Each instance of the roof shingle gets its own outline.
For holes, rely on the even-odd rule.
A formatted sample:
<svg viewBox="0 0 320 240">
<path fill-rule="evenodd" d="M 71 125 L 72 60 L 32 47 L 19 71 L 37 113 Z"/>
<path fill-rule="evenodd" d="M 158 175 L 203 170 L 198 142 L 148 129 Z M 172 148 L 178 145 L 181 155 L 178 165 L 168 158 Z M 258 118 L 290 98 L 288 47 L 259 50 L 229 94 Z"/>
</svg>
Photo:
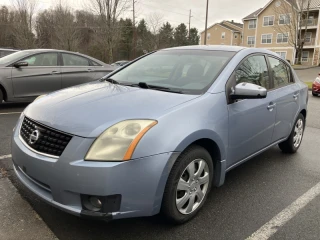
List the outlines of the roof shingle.
<svg viewBox="0 0 320 240">
<path fill-rule="evenodd" d="M 243 28 L 243 24 L 242 23 L 238 23 L 233 21 L 227 21 L 228 23 L 240 28 Z"/>
<path fill-rule="evenodd" d="M 319 8 L 320 2 L 320 0 L 311 0 L 310 3 L 310 7 L 309 7 L 310 9 Z M 307 9 L 308 1 L 309 0 L 303 0 L 303 9 L 305 10 Z"/>
<path fill-rule="evenodd" d="M 255 18 L 257 18 L 257 14 L 264 8 L 259 8 L 259 9 L 250 14 L 244 18 L 242 19 L 245 20 Z"/>
<path fill-rule="evenodd" d="M 239 29 L 233 28 L 227 25 L 222 22 L 218 24 L 221 25 L 223 27 L 228 29 L 232 31 L 239 32 Z"/>
</svg>

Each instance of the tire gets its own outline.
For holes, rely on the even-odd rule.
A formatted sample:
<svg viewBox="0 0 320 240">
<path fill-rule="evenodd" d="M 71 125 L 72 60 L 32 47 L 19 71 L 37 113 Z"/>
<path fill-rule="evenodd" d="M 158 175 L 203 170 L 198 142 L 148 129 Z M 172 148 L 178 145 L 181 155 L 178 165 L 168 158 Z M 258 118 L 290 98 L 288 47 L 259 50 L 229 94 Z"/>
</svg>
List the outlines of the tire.
<svg viewBox="0 0 320 240">
<path fill-rule="evenodd" d="M 319 95 L 313 92 L 312 93 L 313 96 L 317 96 Z"/>
<path fill-rule="evenodd" d="M 287 140 L 279 144 L 279 148 L 285 153 L 295 153 L 299 148 L 301 144 L 303 137 L 305 126 L 305 120 L 304 116 L 300 113 L 298 116 L 297 120 L 296 120 L 290 135 Z M 298 139 L 294 139 L 296 138 L 297 135 L 298 137 Z M 302 126 L 299 125 L 302 123 Z M 298 142 L 298 143 L 296 142 L 297 140 Z"/>
<path fill-rule="evenodd" d="M 0 105 L 3 101 L 3 94 L 0 88 Z"/>
<path fill-rule="evenodd" d="M 173 223 L 178 224 L 186 222 L 195 217 L 204 204 L 211 189 L 213 176 L 213 164 L 212 159 L 207 150 L 200 146 L 196 145 L 192 145 L 181 154 L 173 166 L 168 178 L 165 189 L 162 202 L 161 213 L 169 220 Z M 192 175 L 189 174 L 190 168 L 192 171 L 192 164 L 194 167 L 194 177 L 192 182 Z M 180 180 L 185 184 L 180 185 L 185 190 L 178 190 L 178 184 Z M 201 172 L 199 172 L 199 166 L 203 167 Z M 186 181 L 184 183 L 181 178 Z M 177 205 L 179 201 L 181 205 Z M 194 204 L 191 204 L 193 199 Z M 193 206 L 192 209 L 188 207 Z"/>
</svg>

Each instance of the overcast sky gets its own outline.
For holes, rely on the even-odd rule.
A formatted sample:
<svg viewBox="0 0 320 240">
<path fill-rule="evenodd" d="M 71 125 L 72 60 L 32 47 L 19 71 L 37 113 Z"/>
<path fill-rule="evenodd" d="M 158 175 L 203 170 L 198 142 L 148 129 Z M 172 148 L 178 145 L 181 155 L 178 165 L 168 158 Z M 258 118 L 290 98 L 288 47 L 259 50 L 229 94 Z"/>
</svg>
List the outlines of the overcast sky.
<svg viewBox="0 0 320 240">
<path fill-rule="evenodd" d="M 136 6 L 137 10 L 137 21 L 142 18 L 146 18 L 153 13 L 163 16 L 162 21 L 168 21 L 175 26 L 182 22 L 187 24 L 189 17 L 188 17 L 190 8 L 192 11 L 191 27 L 195 27 L 202 31 L 204 30 L 205 22 L 205 16 L 206 0 L 137 0 Z M 270 0 L 209 0 L 208 26 L 223 20 L 233 20 L 238 22 L 242 22 L 241 19 L 252 12 L 265 5 Z M 74 9 L 84 9 L 85 4 L 91 0 L 61 0 L 65 4 Z M 37 0 L 38 4 L 38 9 L 40 10 L 54 7 L 59 1 L 59 0 Z M 10 5 L 11 0 L 0 0 L 0 5 Z M 125 15 L 132 18 L 132 13 L 129 8 Z"/>
</svg>

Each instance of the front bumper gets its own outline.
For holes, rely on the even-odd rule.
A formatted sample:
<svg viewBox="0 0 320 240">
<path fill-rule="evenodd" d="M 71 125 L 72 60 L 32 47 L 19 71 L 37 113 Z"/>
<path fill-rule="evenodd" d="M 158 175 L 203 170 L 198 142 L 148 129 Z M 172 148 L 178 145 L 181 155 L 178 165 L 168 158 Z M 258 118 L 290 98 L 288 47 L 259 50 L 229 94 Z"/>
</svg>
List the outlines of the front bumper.
<svg viewBox="0 0 320 240">
<path fill-rule="evenodd" d="M 50 204 L 62 210 L 75 215 L 98 218 L 106 220 L 132 217 L 149 216 L 156 214 L 160 211 L 162 197 L 167 179 L 169 173 L 178 153 L 166 153 L 124 162 L 94 162 L 84 161 L 83 159 L 94 140 L 80 137 L 74 136 L 59 159 L 52 158 L 38 154 L 25 146 L 19 136 L 20 126 L 22 120 L 20 120 L 14 132 L 12 143 L 12 157 L 14 164 L 14 169 L 16 174 L 22 183 L 37 195 Z M 87 211 L 83 206 L 81 199 L 81 195 L 104 196 L 121 195 L 121 201 L 119 209 L 115 212 L 100 213 L 100 212 Z"/>
</svg>

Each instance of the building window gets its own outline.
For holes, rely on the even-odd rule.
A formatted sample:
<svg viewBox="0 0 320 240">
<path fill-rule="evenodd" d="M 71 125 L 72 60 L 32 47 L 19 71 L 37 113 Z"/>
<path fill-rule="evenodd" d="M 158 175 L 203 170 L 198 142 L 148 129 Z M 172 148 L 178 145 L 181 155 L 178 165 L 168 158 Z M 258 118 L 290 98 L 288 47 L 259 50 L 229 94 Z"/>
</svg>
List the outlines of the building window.
<svg viewBox="0 0 320 240">
<path fill-rule="evenodd" d="M 279 25 L 291 24 L 290 23 L 290 15 L 288 14 L 280 14 L 279 17 Z"/>
<path fill-rule="evenodd" d="M 207 40 L 209 40 L 211 36 L 211 34 L 209 32 L 207 35 Z"/>
<path fill-rule="evenodd" d="M 236 35 L 235 33 L 234 38 L 237 39 L 238 37 L 237 33 Z"/>
<path fill-rule="evenodd" d="M 314 17 L 310 12 L 310 15 L 308 17 L 307 24 L 308 26 L 312 26 L 316 25 L 315 22 Z"/>
<path fill-rule="evenodd" d="M 286 59 L 286 56 L 287 52 L 274 52 L 277 54 L 283 59 Z"/>
<path fill-rule="evenodd" d="M 277 36 L 277 43 L 288 43 L 288 33 L 278 33 Z"/>
<path fill-rule="evenodd" d="M 261 43 L 264 44 L 271 44 L 272 42 L 272 34 L 262 34 L 262 39 Z"/>
<path fill-rule="evenodd" d="M 256 27 L 256 20 L 251 20 L 250 19 L 248 28 L 251 29 L 255 29 Z"/>
<path fill-rule="evenodd" d="M 254 45 L 255 43 L 255 37 L 253 36 L 248 36 L 248 45 Z"/>
<path fill-rule="evenodd" d="M 225 32 L 222 32 L 221 37 L 223 39 L 225 39 Z"/>
<path fill-rule="evenodd" d="M 302 62 L 308 62 L 309 56 L 309 51 L 303 51 L 302 54 Z"/>
<path fill-rule="evenodd" d="M 312 42 L 311 41 L 312 36 L 312 32 L 306 32 L 305 38 L 305 42 L 308 43 Z"/>
<path fill-rule="evenodd" d="M 273 26 L 274 24 L 274 16 L 267 16 L 263 18 L 263 26 Z"/>
</svg>

